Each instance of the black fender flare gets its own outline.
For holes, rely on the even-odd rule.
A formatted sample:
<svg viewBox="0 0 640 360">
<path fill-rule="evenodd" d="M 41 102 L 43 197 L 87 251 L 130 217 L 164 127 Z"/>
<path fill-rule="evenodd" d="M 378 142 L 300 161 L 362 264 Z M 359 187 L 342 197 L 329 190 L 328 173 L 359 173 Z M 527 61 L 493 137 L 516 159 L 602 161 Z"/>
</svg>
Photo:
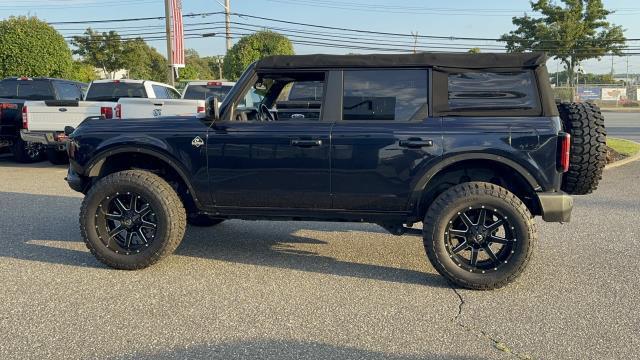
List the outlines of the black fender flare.
<svg viewBox="0 0 640 360">
<path fill-rule="evenodd" d="M 459 162 L 471 160 L 487 160 L 499 163 L 509 167 L 519 174 L 531 187 L 533 191 L 542 191 L 542 188 L 534 176 L 522 165 L 514 161 L 503 156 L 486 153 L 472 153 L 468 154 L 461 154 L 445 157 L 430 167 L 412 186 L 413 190 L 409 204 L 409 208 L 414 211 L 419 208 L 422 195 L 424 190 L 433 177 L 439 173 L 444 169 Z"/>
<path fill-rule="evenodd" d="M 201 204 L 187 175 L 187 171 L 183 167 L 179 161 L 168 154 L 166 154 L 161 150 L 155 147 L 123 145 L 124 146 L 117 146 L 105 149 L 95 155 L 91 161 L 85 166 L 85 174 L 89 177 L 98 177 L 104 164 L 108 158 L 114 155 L 125 153 L 139 153 L 154 157 L 170 166 L 180 177 L 186 185 L 193 200 L 197 207 L 201 208 Z"/>
</svg>

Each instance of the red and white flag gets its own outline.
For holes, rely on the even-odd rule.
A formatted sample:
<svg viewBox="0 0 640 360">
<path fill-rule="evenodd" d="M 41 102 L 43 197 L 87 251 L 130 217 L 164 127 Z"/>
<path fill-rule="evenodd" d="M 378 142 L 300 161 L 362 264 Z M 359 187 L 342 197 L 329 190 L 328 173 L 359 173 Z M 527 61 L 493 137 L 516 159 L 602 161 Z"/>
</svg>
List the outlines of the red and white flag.
<svg viewBox="0 0 640 360">
<path fill-rule="evenodd" d="M 173 51 L 171 59 L 171 65 L 175 67 L 185 67 L 184 35 L 184 31 L 182 12 L 182 7 L 181 0 L 171 0 L 171 10 L 173 22 Z"/>
</svg>

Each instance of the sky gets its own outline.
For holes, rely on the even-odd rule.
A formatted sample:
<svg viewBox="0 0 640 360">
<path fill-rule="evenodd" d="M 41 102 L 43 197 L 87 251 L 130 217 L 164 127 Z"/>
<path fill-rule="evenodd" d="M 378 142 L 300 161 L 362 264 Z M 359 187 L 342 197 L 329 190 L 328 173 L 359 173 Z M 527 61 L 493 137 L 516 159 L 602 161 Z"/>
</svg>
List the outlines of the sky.
<svg viewBox="0 0 640 360">
<path fill-rule="evenodd" d="M 431 0 L 343 0 L 231 0 L 231 11 L 239 13 L 301 23 L 381 32 L 451 37 L 469 37 L 494 39 L 514 28 L 510 18 L 530 11 L 529 0 L 459 0 L 446 2 Z M 0 19 L 13 15 L 32 15 L 49 22 L 80 21 L 164 16 L 164 0 L 0 0 Z M 358 41 L 361 47 L 381 47 L 379 41 L 392 42 L 394 47 L 411 48 L 413 44 L 413 37 L 394 37 L 348 32 L 342 32 L 342 36 L 335 35 L 336 31 L 234 16 L 232 21 L 250 25 L 233 25 L 233 32 L 241 35 L 262 27 L 278 27 L 296 31 L 298 42 L 294 44 L 296 54 L 324 53 L 338 54 L 351 52 L 364 53 L 381 52 L 364 49 L 333 48 L 309 42 L 335 43 L 340 37 L 343 42 Z M 208 16 L 185 18 L 185 27 L 193 37 L 185 39 L 185 46 L 196 50 L 203 56 L 224 54 L 225 48 L 223 13 Z M 119 33 L 133 36 L 142 33 L 149 38 L 148 42 L 166 55 L 166 40 L 156 39 L 162 35 L 164 20 L 92 24 L 94 28 L 101 30 L 116 28 Z M 640 38 L 640 2 L 629 0 L 604 0 L 605 8 L 618 11 L 608 19 L 614 24 L 623 26 L 627 38 Z M 416 44 L 420 50 L 440 50 L 453 44 L 460 48 L 476 45 L 495 48 L 496 42 L 474 40 L 453 42 L 449 40 L 420 38 Z M 183 0 L 183 14 L 196 14 L 224 11 L 223 6 L 217 0 Z M 616 73 L 625 73 L 628 61 L 630 73 L 640 73 L 640 56 L 613 57 L 613 65 Z M 592 60 L 585 62 L 582 66 L 586 72 L 607 73 L 611 71 L 612 59 L 608 57 L 600 61 Z M 88 25 L 82 24 L 54 25 L 65 36 L 80 35 Z M 548 64 L 550 72 L 556 72 L 557 62 L 551 60 Z M 214 37 L 201 38 L 202 33 L 217 33 Z"/>
</svg>

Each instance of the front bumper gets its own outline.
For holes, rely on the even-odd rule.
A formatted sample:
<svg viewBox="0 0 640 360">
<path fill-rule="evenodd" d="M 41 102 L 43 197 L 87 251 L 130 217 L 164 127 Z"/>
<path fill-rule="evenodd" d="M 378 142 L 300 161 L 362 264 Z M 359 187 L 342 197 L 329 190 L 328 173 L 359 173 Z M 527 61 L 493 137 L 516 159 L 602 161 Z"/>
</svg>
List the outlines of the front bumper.
<svg viewBox="0 0 640 360">
<path fill-rule="evenodd" d="M 89 181 L 87 178 L 81 176 L 77 173 L 70 167 L 69 167 L 67 175 L 65 179 L 68 183 L 69 187 L 75 191 L 83 193 L 87 186 Z"/>
<path fill-rule="evenodd" d="M 22 140 L 26 142 L 38 143 L 43 144 L 49 146 L 54 146 L 59 148 L 59 150 L 64 150 L 65 148 L 66 141 L 61 141 L 56 137 L 56 133 L 52 132 L 35 132 L 22 129 L 20 133 Z"/>
<path fill-rule="evenodd" d="M 571 214 L 573 207 L 573 198 L 565 193 L 559 192 L 554 192 L 552 193 L 539 193 L 537 194 L 540 205 L 543 220 L 547 222 L 570 222 Z"/>
</svg>

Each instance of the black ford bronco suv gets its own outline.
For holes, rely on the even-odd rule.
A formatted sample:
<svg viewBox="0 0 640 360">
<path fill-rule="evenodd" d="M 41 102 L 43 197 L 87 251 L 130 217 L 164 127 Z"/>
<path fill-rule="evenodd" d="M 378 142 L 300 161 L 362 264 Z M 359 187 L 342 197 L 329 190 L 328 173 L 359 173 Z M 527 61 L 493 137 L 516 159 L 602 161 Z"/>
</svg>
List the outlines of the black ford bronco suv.
<svg viewBox="0 0 640 360">
<path fill-rule="evenodd" d="M 120 120 L 88 119 L 76 129 L 68 129 L 70 166 L 67 179 L 72 188 L 86 194 L 80 214 L 81 233 L 89 249 L 101 262 L 118 269 L 143 269 L 175 251 L 182 240 L 187 223 L 208 227 L 229 219 L 310 220 L 376 223 L 396 235 L 421 232 L 428 259 L 443 276 L 460 287 L 488 290 L 506 285 L 520 275 L 531 256 L 536 238 L 535 215 L 552 222 L 569 222 L 572 206 L 571 194 L 588 194 L 597 187 L 605 161 L 605 134 L 603 117 L 593 104 L 556 104 L 552 96 L 544 54 L 419 54 L 407 55 L 317 55 L 268 57 L 251 65 L 221 104 L 215 99 L 207 100 L 206 116 Z M 249 90 L 257 91 L 265 97 L 251 108 L 241 104 Z M 288 99 L 292 88 L 311 88 L 309 99 Z M 423 222 L 423 230 L 417 231 L 412 225 Z"/>
</svg>

